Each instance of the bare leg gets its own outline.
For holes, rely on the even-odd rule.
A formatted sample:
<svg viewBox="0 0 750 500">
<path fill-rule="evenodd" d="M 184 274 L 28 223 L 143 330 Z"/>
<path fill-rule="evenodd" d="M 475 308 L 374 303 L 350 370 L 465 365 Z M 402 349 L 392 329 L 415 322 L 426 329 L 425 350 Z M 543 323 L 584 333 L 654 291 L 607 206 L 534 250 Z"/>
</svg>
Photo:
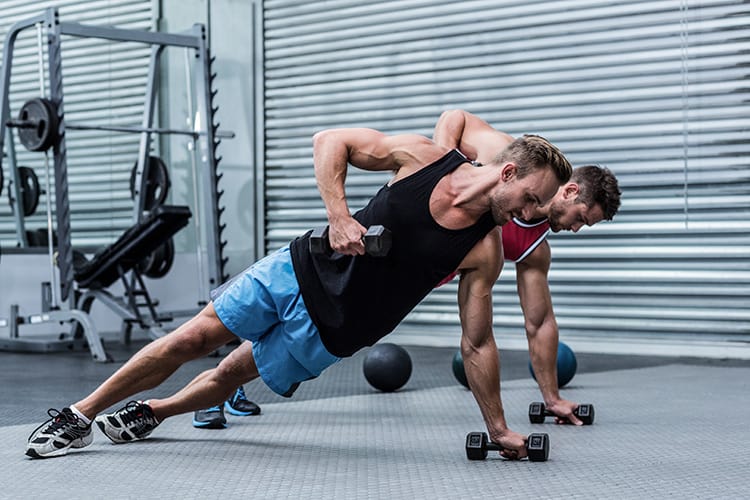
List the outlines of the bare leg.
<svg viewBox="0 0 750 500">
<path fill-rule="evenodd" d="M 159 421 L 172 416 L 214 406 L 223 402 L 240 386 L 258 377 L 258 371 L 252 353 L 252 344 L 246 341 L 231 352 L 216 368 L 202 372 L 186 386 L 175 394 L 165 399 L 149 399 L 149 405 Z"/>
<path fill-rule="evenodd" d="M 236 338 L 221 322 L 216 315 L 213 304 L 209 304 L 201 312 L 169 334 L 146 345 L 90 395 L 75 404 L 76 408 L 87 417 L 93 419 L 98 413 L 122 400 L 139 392 L 158 386 L 186 362 L 206 355 Z"/>
</svg>

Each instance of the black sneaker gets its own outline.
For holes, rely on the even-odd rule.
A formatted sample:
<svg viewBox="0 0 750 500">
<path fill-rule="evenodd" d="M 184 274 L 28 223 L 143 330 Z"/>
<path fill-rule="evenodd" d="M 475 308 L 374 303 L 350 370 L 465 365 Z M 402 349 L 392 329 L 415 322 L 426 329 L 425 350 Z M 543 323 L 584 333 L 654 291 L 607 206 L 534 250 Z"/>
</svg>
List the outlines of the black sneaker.
<svg viewBox="0 0 750 500">
<path fill-rule="evenodd" d="M 261 408 L 256 404 L 248 400 L 244 392 L 244 388 L 240 386 L 231 398 L 225 402 L 224 407 L 226 411 L 233 415 L 242 416 L 257 415 L 261 413 Z"/>
<path fill-rule="evenodd" d="M 226 418 L 223 409 L 223 405 L 218 405 L 209 408 L 195 411 L 192 424 L 195 428 L 214 429 L 221 429 L 226 428 Z"/>
<path fill-rule="evenodd" d="M 85 447 L 94 442 L 90 424 L 87 425 L 67 407 L 60 411 L 50 408 L 47 413 L 51 418 L 35 429 L 29 437 L 26 451 L 26 455 L 33 458 L 45 458 L 64 455 L 72 448 L 76 449 Z"/>
<path fill-rule="evenodd" d="M 113 413 L 98 416 L 95 421 L 104 434 L 112 441 L 117 444 L 129 442 L 137 440 L 145 439 L 159 424 L 150 406 L 143 402 L 139 401 L 130 401 L 127 405 Z"/>
</svg>

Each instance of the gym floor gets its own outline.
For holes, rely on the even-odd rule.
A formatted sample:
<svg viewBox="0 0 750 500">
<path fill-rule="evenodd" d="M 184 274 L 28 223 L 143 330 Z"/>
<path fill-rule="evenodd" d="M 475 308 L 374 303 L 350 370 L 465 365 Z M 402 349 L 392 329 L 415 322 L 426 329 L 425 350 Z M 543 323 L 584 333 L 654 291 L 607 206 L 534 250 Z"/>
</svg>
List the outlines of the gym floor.
<svg viewBox="0 0 750 500">
<path fill-rule="evenodd" d="M 544 432 L 550 435 L 551 450 L 548 462 L 509 462 L 491 452 L 486 461 L 468 461 L 464 453 L 465 434 L 485 429 L 472 394 L 455 381 L 450 367 L 455 349 L 405 346 L 415 367 L 407 386 L 394 393 L 379 393 L 368 385 L 362 373 L 364 351 L 332 367 L 317 379 L 303 384 L 291 400 L 274 395 L 259 380 L 245 386 L 249 398 L 263 406 L 261 416 L 229 417 L 226 430 L 199 430 L 191 427 L 191 414 L 168 419 L 145 441 L 115 446 L 96 429 L 94 444 L 64 457 L 33 461 L 24 456 L 26 439 L 51 408 L 61 408 L 93 390 L 140 346 L 106 345 L 115 362 L 104 364 L 92 362 L 87 351 L 51 354 L 0 353 L 0 375 L 3 379 L 0 418 L 2 487 L 0 498 L 197 498 L 390 499 L 463 498 L 500 495 L 504 498 L 746 498 L 750 487 L 750 466 L 745 458 L 750 439 L 748 386 L 750 361 L 587 354 L 578 354 L 578 373 L 563 393 L 567 398 L 596 405 L 595 425 L 578 427 L 528 423 L 528 404 L 539 399 L 538 390 L 528 372 L 526 351 L 502 351 L 503 400 L 509 425 L 520 433 Z M 162 396 L 175 391 L 200 371 L 215 365 L 219 357 L 207 357 L 186 365 L 150 396 Z"/>
</svg>

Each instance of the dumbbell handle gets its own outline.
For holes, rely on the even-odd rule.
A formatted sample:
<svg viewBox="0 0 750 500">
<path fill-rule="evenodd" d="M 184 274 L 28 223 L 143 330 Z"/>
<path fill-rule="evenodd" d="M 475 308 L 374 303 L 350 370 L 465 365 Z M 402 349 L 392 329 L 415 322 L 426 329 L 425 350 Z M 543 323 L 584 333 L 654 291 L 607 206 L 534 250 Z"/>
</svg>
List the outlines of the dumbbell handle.
<svg viewBox="0 0 750 500">
<path fill-rule="evenodd" d="M 510 449 L 493 442 L 487 442 L 485 446 L 488 451 L 495 451 L 499 452 L 504 451 L 510 451 Z M 528 447 L 528 440 L 525 447 L 527 451 L 528 452 L 529 445 Z"/>
<path fill-rule="evenodd" d="M 550 416 L 557 417 L 557 414 L 556 414 L 548 409 L 546 407 L 544 410 L 544 415 L 546 416 Z M 573 411 L 573 416 L 574 414 L 577 418 L 579 416 L 578 411 L 578 409 L 577 409 Z"/>
<path fill-rule="evenodd" d="M 486 434 L 482 432 L 473 432 L 467 435 L 466 447 L 467 457 L 471 460 L 485 459 L 487 455 L 487 451 L 498 451 L 496 452 L 508 451 L 508 449 L 496 443 L 490 442 Z M 549 434 L 533 433 L 527 436 L 525 447 L 529 461 L 547 461 L 549 454 Z"/>
<path fill-rule="evenodd" d="M 365 245 L 365 250 L 368 255 L 375 256 L 383 256 L 387 255 L 391 247 L 391 234 L 389 230 L 381 225 L 373 225 L 368 228 L 366 234 L 361 238 Z M 330 255 L 332 252 L 329 239 L 329 227 L 315 229 L 310 236 L 309 244 L 311 253 L 316 254 L 323 254 Z"/>
<path fill-rule="evenodd" d="M 572 412 L 577 417 L 579 417 L 579 410 L 581 406 L 587 406 L 592 408 L 593 410 L 593 405 L 588 404 L 584 405 L 582 404 Z M 544 408 L 544 415 L 547 416 L 557 416 L 555 413 L 545 407 Z"/>
<path fill-rule="evenodd" d="M 506 450 L 506 448 L 496 443 L 492 442 L 488 442 L 485 446 L 488 451 L 496 451 L 500 452 Z"/>
<path fill-rule="evenodd" d="M 594 406 L 591 404 L 580 404 L 573 412 L 574 415 L 584 421 L 584 424 L 589 424 L 593 423 L 594 415 Z M 530 416 L 531 414 L 531 408 L 535 405 L 540 405 L 542 410 L 541 414 L 545 416 L 558 416 L 551 411 L 542 403 L 532 403 L 530 406 Z"/>
</svg>

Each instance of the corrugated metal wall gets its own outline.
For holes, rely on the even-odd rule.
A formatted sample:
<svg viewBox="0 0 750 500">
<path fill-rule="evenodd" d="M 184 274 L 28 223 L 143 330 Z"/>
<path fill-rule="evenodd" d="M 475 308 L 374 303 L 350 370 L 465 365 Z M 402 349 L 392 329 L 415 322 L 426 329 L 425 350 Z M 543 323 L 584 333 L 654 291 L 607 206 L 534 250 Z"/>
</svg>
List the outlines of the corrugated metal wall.
<svg viewBox="0 0 750 500">
<path fill-rule="evenodd" d="M 100 246 L 110 243 L 133 223 L 133 208 L 129 188 L 130 172 L 137 158 L 139 135 L 66 129 L 70 191 L 72 242 L 78 246 Z M 137 126 L 141 124 L 150 47 L 140 44 L 66 37 L 62 40 L 63 85 L 66 120 L 100 125 Z M 62 21 L 94 25 L 107 25 L 130 29 L 150 29 L 154 26 L 153 0 L 69 0 L 43 1 L 5 0 L 0 3 L 3 15 L 0 20 L 0 44 L 12 23 L 41 13 L 46 7 L 58 7 Z M 37 39 L 36 30 L 30 29 L 21 33 L 16 43 L 10 89 L 11 116 L 15 117 L 25 101 L 40 96 Z M 6 247 L 16 245 L 15 220 L 9 210 L 7 183 L 0 202 L 0 244 Z M 33 167 L 44 187 L 45 171 L 43 154 L 27 152 L 18 142 L 14 133 L 18 164 Z M 46 228 L 45 199 L 43 194 L 36 214 L 26 219 L 26 229 Z M 9 168 L 5 159 L 3 169 Z"/>
<path fill-rule="evenodd" d="M 266 173 L 266 249 L 273 249 L 325 219 L 312 171 L 311 135 L 328 127 L 369 126 L 390 133 L 414 131 L 429 135 L 441 111 L 452 108 L 467 108 L 509 134 L 536 133 L 546 136 L 562 148 L 574 164 L 598 163 L 615 171 L 623 189 L 623 206 L 615 221 L 588 228 L 576 235 L 552 235 L 553 262 L 550 281 L 561 332 L 593 335 L 701 334 L 736 339 L 750 334 L 750 88 L 747 84 L 750 47 L 750 12 L 743 1 L 530 1 L 521 3 L 492 0 L 447 1 L 401 0 L 362 2 L 351 0 L 311 1 L 267 0 L 264 4 L 265 35 Z M 453 339 L 459 335 L 454 283 L 434 292 L 408 319 L 402 329 Z M 524 335 L 515 288 L 513 266 L 507 264 L 495 291 L 495 329 Z M 350 170 L 346 192 L 355 210 L 386 180 L 386 176 Z"/>
</svg>

